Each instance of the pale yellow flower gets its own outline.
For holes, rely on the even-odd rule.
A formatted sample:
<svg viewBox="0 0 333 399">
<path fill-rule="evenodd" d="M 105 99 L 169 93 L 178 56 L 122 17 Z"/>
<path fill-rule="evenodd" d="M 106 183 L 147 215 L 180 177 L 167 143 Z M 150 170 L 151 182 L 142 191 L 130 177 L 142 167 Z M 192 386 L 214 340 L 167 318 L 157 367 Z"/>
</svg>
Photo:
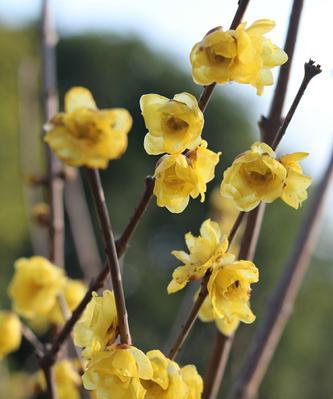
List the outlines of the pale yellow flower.
<svg viewBox="0 0 333 399">
<path fill-rule="evenodd" d="M 84 348 L 83 355 L 84 357 L 89 358 L 96 352 L 103 350 L 109 345 L 114 342 L 118 333 L 117 329 L 118 325 L 114 293 L 109 290 L 105 290 L 100 298 L 95 291 L 92 295 L 92 298 L 79 321 L 74 325 L 73 336 L 75 345 Z"/>
<path fill-rule="evenodd" d="M 200 235 L 197 237 L 193 236 L 190 232 L 185 235 L 185 241 L 189 251 L 189 253 L 182 251 L 172 251 L 172 255 L 185 264 L 175 269 L 172 276 L 173 278 L 168 287 L 168 293 L 174 293 L 185 287 L 190 280 L 200 279 L 206 274 L 207 270 L 214 267 L 221 257 L 225 257 L 229 258 L 230 254 L 226 253 L 228 246 L 228 240 L 221 235 L 220 229 L 217 223 L 208 219 L 202 223 L 200 230 Z"/>
<path fill-rule="evenodd" d="M 62 292 L 69 311 L 72 312 L 76 308 L 83 298 L 87 291 L 87 286 L 83 282 L 79 280 L 75 280 L 67 278 Z M 57 302 L 46 317 L 49 321 L 55 324 L 64 324 L 64 318 L 62 312 L 58 303 Z"/>
<path fill-rule="evenodd" d="M 74 87 L 67 92 L 65 96 L 65 113 L 60 113 L 56 115 L 50 120 L 46 126 L 47 133 L 45 139 L 60 160 L 71 166 L 85 166 L 93 168 L 106 168 L 109 160 L 119 158 L 125 151 L 127 147 L 127 137 L 132 125 L 132 119 L 129 113 L 126 109 L 118 108 L 98 110 L 94 100 L 90 91 L 82 87 Z"/>
<path fill-rule="evenodd" d="M 157 205 L 161 207 L 166 207 L 170 212 L 179 213 L 185 209 L 189 202 L 189 197 L 196 198 L 201 195 L 201 202 L 204 201 L 207 183 L 213 179 L 215 167 L 219 159 L 219 155 L 207 149 L 207 144 L 204 140 L 200 146 L 186 155 L 180 154 L 167 155 L 161 158 L 155 170 L 155 180 L 154 193 L 157 198 Z"/>
<path fill-rule="evenodd" d="M 47 315 L 56 303 L 57 297 L 62 290 L 66 281 L 63 270 L 53 264 L 43 257 L 39 256 L 34 256 L 30 258 L 20 258 L 15 263 L 15 273 L 9 285 L 8 293 L 13 303 L 14 308 L 17 313 L 29 319 L 31 319 L 39 315 Z"/>
<path fill-rule="evenodd" d="M 153 375 L 151 379 L 142 382 L 147 391 L 145 399 L 200 399 L 203 388 L 203 382 L 194 365 L 189 365 L 182 368 L 175 362 L 167 358 L 158 350 L 152 350 L 147 353 L 147 356 L 151 363 L 153 370 Z"/>
<path fill-rule="evenodd" d="M 272 202 L 281 196 L 287 174 L 286 168 L 281 163 L 276 160 L 274 151 L 265 143 L 255 143 L 251 146 L 251 150 L 245 152 L 236 158 L 231 166 L 224 172 L 224 176 L 221 185 L 221 194 L 225 197 L 233 200 L 238 209 L 244 211 L 249 211 L 256 207 L 262 201 L 268 203 Z"/>
<path fill-rule="evenodd" d="M 235 317 L 230 318 L 226 317 L 221 318 L 217 317 L 213 309 L 210 297 L 208 295 L 204 301 L 201 307 L 198 315 L 201 321 L 206 322 L 210 322 L 215 321 L 217 327 L 220 332 L 226 336 L 231 336 L 235 332 L 238 327 L 240 323 L 239 318 Z M 197 298 L 197 294 L 195 298 Z"/>
<path fill-rule="evenodd" d="M 215 82 L 222 84 L 231 81 L 245 84 L 249 84 L 256 87 L 258 96 L 262 94 L 264 86 L 273 85 L 273 79 L 271 69 L 276 66 L 284 64 L 288 58 L 286 53 L 263 36 L 266 33 L 273 29 L 275 25 L 273 21 L 266 19 L 262 19 L 253 23 L 250 27 L 246 29 L 246 23 L 242 23 L 234 30 L 223 31 L 222 27 L 215 28 L 205 36 L 202 41 L 196 44 L 191 51 L 190 59 L 192 66 L 192 75 L 195 82 L 201 85 L 208 85 Z"/>
<path fill-rule="evenodd" d="M 21 324 L 19 319 L 14 312 L 7 311 L 0 311 L 0 359 L 9 353 L 17 350 L 21 343 Z"/>
<path fill-rule="evenodd" d="M 259 271 L 252 262 L 243 260 L 230 262 L 230 259 L 223 259 L 219 266 L 214 269 L 209 279 L 207 286 L 208 292 L 211 302 L 212 309 L 215 319 L 226 318 L 230 324 L 235 318 L 245 323 L 251 323 L 256 319 L 250 308 L 249 303 L 251 289 L 249 284 L 258 282 L 259 278 Z"/>
<path fill-rule="evenodd" d="M 73 362 L 69 360 L 65 359 L 60 361 L 55 364 L 54 369 L 54 378 L 56 394 L 58 399 L 81 399 L 80 390 L 81 382 L 81 378 Z M 40 387 L 42 391 L 46 391 L 46 384 L 44 375 L 41 371 L 37 375 L 37 383 Z"/>
<path fill-rule="evenodd" d="M 84 387 L 89 390 L 93 390 L 97 399 L 108 399 L 112 396 L 112 399 L 144 399 L 147 390 L 142 385 L 141 380 L 148 380 L 152 378 L 153 374 L 153 370 L 150 362 L 146 355 L 138 349 L 132 346 L 125 346 L 119 345 L 109 347 L 107 351 L 99 352 L 95 353 L 87 364 L 87 366 L 82 378 Z"/>
<path fill-rule="evenodd" d="M 189 391 L 186 399 L 201 399 L 201 397 L 203 390 L 203 381 L 196 368 L 194 365 L 187 365 L 181 368 L 181 374 L 183 379 L 187 386 Z"/>
<path fill-rule="evenodd" d="M 201 134 L 204 122 L 204 118 L 202 113 L 194 96 L 188 93 L 181 93 L 175 95 L 173 99 L 169 99 L 160 95 L 154 94 L 143 95 L 140 100 L 140 105 L 145 124 L 148 131 L 144 141 L 144 148 L 148 154 L 156 155 L 164 153 L 174 154 L 183 152 L 187 149 L 193 149 L 199 145 L 201 141 Z"/>
<path fill-rule="evenodd" d="M 281 196 L 281 199 L 290 206 L 297 209 L 301 206 L 302 202 L 307 199 L 308 195 L 306 189 L 310 186 L 312 181 L 311 177 L 304 175 L 301 167 L 298 162 L 306 157 L 310 154 L 303 152 L 298 152 L 296 153 L 289 154 L 281 157 L 280 162 L 283 164 L 287 171 L 287 175 Z"/>
</svg>

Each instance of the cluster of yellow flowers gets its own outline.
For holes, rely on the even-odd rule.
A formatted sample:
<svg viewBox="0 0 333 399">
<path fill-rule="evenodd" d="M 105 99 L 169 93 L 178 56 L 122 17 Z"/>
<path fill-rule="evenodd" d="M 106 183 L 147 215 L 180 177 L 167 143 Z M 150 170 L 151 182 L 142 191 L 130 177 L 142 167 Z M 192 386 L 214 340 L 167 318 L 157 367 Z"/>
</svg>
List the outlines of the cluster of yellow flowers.
<svg viewBox="0 0 333 399">
<path fill-rule="evenodd" d="M 200 230 L 200 234 L 197 238 L 190 233 L 185 234 L 185 240 L 189 253 L 182 251 L 173 251 L 172 254 L 184 264 L 176 268 L 172 275 L 173 279 L 168 286 L 168 293 L 174 293 L 185 287 L 189 281 L 203 278 L 207 271 L 211 269 L 211 275 L 209 279 L 207 287 L 208 291 L 208 296 L 200 311 L 200 316 L 203 321 L 209 321 L 216 320 L 221 331 L 226 335 L 232 334 L 237 327 L 240 321 L 247 323 L 252 323 L 255 317 L 249 306 L 250 292 L 250 284 L 258 282 L 259 278 L 259 272 L 255 265 L 251 262 L 244 260 L 236 261 L 234 255 L 227 251 L 229 244 L 227 239 L 221 235 L 220 227 L 217 223 L 208 219 L 202 223 Z"/>
<path fill-rule="evenodd" d="M 157 198 L 157 206 L 164 207 L 174 213 L 180 213 L 187 207 L 190 197 L 196 198 L 201 194 L 201 201 L 204 202 L 207 183 L 213 179 L 215 167 L 219 160 L 220 153 L 215 153 L 207 148 L 207 142 L 201 139 L 201 135 L 204 123 L 204 118 L 195 97 L 188 93 L 176 94 L 172 100 L 156 94 L 148 94 L 141 97 L 140 104 L 142 113 L 148 132 L 145 137 L 144 146 L 148 154 L 156 155 L 167 153 L 159 160 L 155 172 L 155 180 L 154 193 Z"/>
<path fill-rule="evenodd" d="M 139 349 L 131 345 L 117 344 L 116 340 L 118 333 L 118 323 L 114 295 L 112 291 L 105 290 L 101 297 L 94 293 L 80 320 L 76 324 L 73 331 L 74 343 L 84 349 L 82 353 L 87 362 L 82 379 L 85 388 L 92 391 L 97 399 L 109 399 L 111 392 L 114 399 L 144 399 L 152 399 L 176 397 L 182 399 L 200 399 L 203 388 L 202 380 L 194 366 L 190 365 L 181 368 L 174 362 L 168 359 L 158 350 L 149 351 L 146 355 Z"/>
</svg>

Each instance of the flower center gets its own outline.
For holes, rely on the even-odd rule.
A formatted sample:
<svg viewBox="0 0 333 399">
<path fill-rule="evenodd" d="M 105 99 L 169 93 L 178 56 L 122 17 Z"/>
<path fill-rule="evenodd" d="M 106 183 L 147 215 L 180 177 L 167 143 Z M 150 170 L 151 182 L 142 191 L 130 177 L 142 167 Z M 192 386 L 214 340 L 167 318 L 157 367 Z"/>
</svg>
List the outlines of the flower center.
<svg viewBox="0 0 333 399">
<path fill-rule="evenodd" d="M 174 116 L 170 116 L 166 121 L 166 124 L 169 129 L 169 130 L 173 131 L 177 131 L 177 132 L 187 128 L 189 125 L 188 123 L 181 119 Z"/>
</svg>

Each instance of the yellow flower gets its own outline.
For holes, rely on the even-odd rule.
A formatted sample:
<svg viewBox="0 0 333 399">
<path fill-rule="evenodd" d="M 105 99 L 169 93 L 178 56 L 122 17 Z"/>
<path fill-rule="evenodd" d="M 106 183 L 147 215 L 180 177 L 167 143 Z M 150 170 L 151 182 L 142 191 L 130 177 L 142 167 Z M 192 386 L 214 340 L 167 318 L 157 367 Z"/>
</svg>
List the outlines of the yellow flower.
<svg viewBox="0 0 333 399">
<path fill-rule="evenodd" d="M 86 285 L 80 280 L 75 280 L 67 278 L 63 291 L 64 298 L 67 304 L 68 310 L 72 312 L 77 306 L 81 301 L 86 293 L 87 289 Z M 56 303 L 47 316 L 47 319 L 51 322 L 55 324 L 64 324 L 64 318 L 62 312 L 58 303 Z"/>
<path fill-rule="evenodd" d="M 74 365 L 70 360 L 64 360 L 59 361 L 55 364 L 54 369 L 54 374 L 55 386 L 56 394 L 58 399 L 80 399 L 81 395 L 80 394 L 81 379 L 79 374 Z M 43 373 L 39 372 L 37 375 L 37 385 L 39 385 L 43 392 L 46 390 L 46 385 L 45 378 Z"/>
<path fill-rule="evenodd" d="M 198 373 L 196 367 L 193 365 L 188 365 L 181 368 L 181 375 L 189 390 L 188 395 L 186 399 L 201 399 L 201 395 L 203 391 L 203 381 L 201 377 Z"/>
<path fill-rule="evenodd" d="M 31 319 L 39 315 L 47 315 L 56 303 L 57 296 L 62 290 L 66 281 L 63 270 L 59 268 L 41 256 L 34 256 L 30 258 L 20 258 L 15 263 L 15 273 L 10 283 L 8 293 L 13 302 L 14 309 L 19 314 L 29 319 Z"/>
<path fill-rule="evenodd" d="M 16 350 L 19 348 L 21 341 L 21 324 L 18 318 L 15 313 L 8 311 L 0 311 L 0 359 L 7 354 Z"/>
<path fill-rule="evenodd" d="M 187 149 L 193 149 L 199 145 L 201 141 L 201 134 L 204 122 L 204 118 L 202 113 L 194 96 L 188 93 L 175 94 L 173 100 L 156 94 L 151 94 L 143 95 L 140 100 L 140 105 L 145 124 L 148 131 L 144 141 L 144 148 L 148 154 L 155 155 L 166 153 L 173 154 L 182 152 Z"/>
<path fill-rule="evenodd" d="M 71 166 L 85 166 L 93 168 L 106 168 L 109 160 L 119 158 L 125 151 L 127 147 L 127 136 L 132 124 L 132 119 L 129 113 L 126 109 L 118 108 L 98 110 L 94 100 L 90 91 L 82 87 L 74 87 L 67 92 L 65 96 L 65 113 L 60 113 L 54 116 L 49 122 L 46 127 L 47 131 L 45 139 L 60 160 Z"/>
<path fill-rule="evenodd" d="M 239 318 L 235 317 L 230 318 L 226 317 L 218 318 L 214 312 L 212 305 L 211 300 L 209 296 L 207 296 L 204 301 L 201 307 L 198 315 L 201 321 L 206 322 L 210 322 L 215 321 L 217 327 L 220 332 L 226 336 L 231 336 L 235 332 L 238 327 L 240 322 Z M 195 298 L 197 298 L 197 294 Z"/>
<path fill-rule="evenodd" d="M 206 185 L 214 176 L 214 170 L 219 159 L 219 155 L 207 149 L 207 144 L 204 140 L 201 145 L 187 155 L 179 154 L 167 155 L 161 158 L 155 171 L 155 180 L 154 193 L 157 198 L 157 205 L 161 207 L 166 207 L 170 212 L 179 213 L 185 209 L 189 202 L 189 197 L 196 198 L 201 194 L 201 203 L 205 199 Z"/>
<path fill-rule="evenodd" d="M 257 268 L 252 262 L 243 260 L 230 262 L 230 259 L 223 259 L 219 266 L 214 269 L 207 285 L 208 292 L 211 302 L 212 309 L 215 319 L 226 318 L 229 323 L 236 318 L 245 323 L 251 323 L 256 319 L 250 308 L 249 303 L 251 289 L 249 284 L 258 282 L 259 278 L 259 273 Z"/>
<path fill-rule="evenodd" d="M 144 399 L 146 391 L 140 380 L 147 380 L 153 377 L 153 370 L 150 361 L 142 351 L 132 346 L 110 346 L 107 351 L 95 353 L 91 359 L 87 364 L 86 370 L 82 377 L 84 387 L 89 390 L 94 390 L 97 399 L 109 399 L 112 395 L 112 399 Z"/>
<path fill-rule="evenodd" d="M 200 399 L 203 388 L 203 384 L 202 379 L 193 365 L 190 365 L 180 368 L 177 363 L 167 358 L 158 350 L 152 350 L 147 353 L 147 356 L 151 363 L 153 370 L 153 375 L 151 379 L 142 382 L 147 391 L 145 399 Z"/>
<path fill-rule="evenodd" d="M 287 171 L 287 175 L 283 189 L 281 199 L 285 202 L 290 206 L 297 209 L 301 206 L 302 202 L 307 199 L 307 189 L 311 184 L 312 180 L 311 177 L 304 175 L 301 167 L 298 162 L 303 159 L 310 154 L 302 152 L 298 152 L 282 156 L 280 160 L 282 164 L 283 164 Z"/>
<path fill-rule="evenodd" d="M 185 264 L 175 269 L 172 276 L 173 278 L 169 284 L 167 289 L 169 294 L 174 293 L 185 287 L 190 280 L 200 279 L 204 276 L 208 269 L 214 267 L 217 261 L 219 261 L 221 257 L 229 257 L 231 254 L 226 253 L 228 246 L 228 240 L 221 236 L 220 228 L 217 223 L 208 219 L 202 223 L 200 230 L 200 235 L 197 237 L 193 236 L 190 232 L 185 235 L 185 241 L 189 251 L 189 253 L 182 251 L 172 251 L 172 255 Z"/>
<path fill-rule="evenodd" d="M 249 211 L 256 207 L 261 201 L 269 203 L 281 196 L 287 172 L 285 167 L 275 159 L 275 152 L 266 144 L 257 142 L 252 145 L 250 150 L 245 152 L 235 159 L 231 167 L 226 170 L 221 185 L 221 192 L 222 196 L 233 200 L 238 209 L 244 211 Z"/>
<path fill-rule="evenodd" d="M 89 358 L 96 352 L 104 350 L 106 346 L 113 343 L 118 333 L 117 329 L 118 325 L 117 316 L 114 294 L 111 290 L 105 290 L 100 298 L 95 291 L 92 295 L 92 298 L 79 321 L 74 325 L 73 336 L 75 345 L 84 348 L 83 355 L 84 357 Z"/>
<path fill-rule="evenodd" d="M 245 84 L 249 84 L 257 88 L 257 94 L 261 95 L 265 86 L 274 84 L 271 69 L 276 66 L 284 64 L 287 60 L 287 54 L 268 39 L 266 39 L 263 35 L 273 29 L 275 24 L 272 20 L 263 19 L 255 22 L 246 30 L 246 23 L 242 23 L 234 30 L 223 31 L 222 27 L 218 27 L 207 34 L 202 41 L 196 44 L 193 48 L 190 55 L 190 59 L 192 66 L 192 75 L 195 82 L 201 85 L 208 85 L 215 82 L 223 84 L 229 81 L 233 81 Z"/>
</svg>

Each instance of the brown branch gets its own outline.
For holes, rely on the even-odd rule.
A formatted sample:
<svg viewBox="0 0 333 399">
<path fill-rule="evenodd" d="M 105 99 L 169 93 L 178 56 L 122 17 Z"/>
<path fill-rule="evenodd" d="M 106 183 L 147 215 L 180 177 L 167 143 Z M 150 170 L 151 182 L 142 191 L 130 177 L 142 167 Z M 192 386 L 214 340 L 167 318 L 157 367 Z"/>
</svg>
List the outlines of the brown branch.
<svg viewBox="0 0 333 399">
<path fill-rule="evenodd" d="M 314 61 L 310 59 L 309 61 L 304 64 L 304 76 L 298 91 L 290 108 L 281 126 L 275 136 L 271 147 L 275 150 L 279 144 L 283 137 L 296 110 L 304 94 L 306 89 L 312 78 L 321 73 L 321 68 L 319 64 L 315 65 Z"/>
<path fill-rule="evenodd" d="M 193 326 L 196 319 L 197 319 L 199 311 L 208 293 L 207 286 L 211 274 L 211 270 L 209 269 L 202 280 L 201 287 L 198 297 L 194 303 L 190 312 L 184 324 L 182 325 L 179 333 L 175 340 L 175 341 L 170 350 L 168 356 L 171 359 L 175 359 L 178 353 L 181 349 Z M 229 248 L 239 227 L 242 221 L 245 214 L 244 212 L 240 212 L 232 228 L 228 238 L 229 244 Z"/>
<path fill-rule="evenodd" d="M 38 338 L 30 328 L 26 325 L 21 322 L 21 328 L 22 334 L 29 343 L 31 344 L 35 351 L 36 356 L 38 357 L 42 357 L 43 355 L 44 349 L 43 345 L 39 340 Z"/>
<path fill-rule="evenodd" d="M 198 101 L 198 104 L 201 111 L 204 112 L 209 102 L 216 85 L 216 83 L 212 83 L 211 85 L 205 86 L 202 92 Z M 240 24 L 242 19 L 250 0 L 239 0 L 238 3 L 238 7 L 236 11 L 235 15 L 231 24 L 230 29 L 236 29 L 239 24 Z"/>
<path fill-rule="evenodd" d="M 117 253 L 123 255 L 126 251 L 130 240 L 135 231 L 136 228 L 143 216 L 149 204 L 153 194 L 154 184 L 154 178 L 148 175 L 145 179 L 145 189 L 141 199 L 139 203 L 122 234 L 116 242 Z"/>
<path fill-rule="evenodd" d="M 233 337 L 227 337 L 218 331 L 217 331 L 216 335 L 215 344 L 213 348 L 212 354 L 208 364 L 207 370 L 204 381 L 204 389 L 202 397 L 204 399 L 212 398 L 216 398 L 218 394 L 220 388 L 220 384 L 223 378 L 224 373 L 229 357 L 230 351 L 232 347 Z"/>
<path fill-rule="evenodd" d="M 42 93 L 43 115 L 44 122 L 46 122 L 55 115 L 58 109 L 57 101 L 56 74 L 55 50 L 56 38 L 55 30 L 51 19 L 50 6 L 48 0 L 43 0 L 41 31 L 42 74 Z M 50 260 L 60 267 L 64 267 L 64 220 L 63 197 L 63 180 L 58 176 L 62 171 L 62 165 L 52 152 L 50 148 L 46 145 L 47 157 L 47 165 L 49 180 L 48 189 L 49 187 L 49 197 L 51 218 L 50 229 Z"/>
<path fill-rule="evenodd" d="M 272 143 L 277 132 L 282 123 L 282 112 L 285 101 L 292 63 L 294 57 L 294 53 L 304 1 L 302 0 L 294 0 L 289 21 L 288 30 L 284 47 L 284 51 L 288 54 L 288 62 L 281 66 L 269 113 L 268 117 L 262 117 L 259 123 L 261 131 L 262 140 L 268 144 Z"/>
<path fill-rule="evenodd" d="M 309 208 L 305 219 L 300 228 L 294 249 L 289 258 L 286 264 L 282 275 L 268 304 L 265 315 L 256 332 L 251 346 L 229 395 L 227 399 L 254 398 L 265 374 L 278 344 L 287 322 L 291 316 L 294 304 L 311 257 L 311 253 L 314 247 L 319 231 L 319 225 L 326 197 L 333 179 L 333 152 L 328 166 Z"/>
<path fill-rule="evenodd" d="M 99 173 L 97 169 L 90 169 L 86 168 L 86 173 L 89 181 L 92 194 L 95 203 L 96 209 L 100 223 L 107 261 L 111 277 L 116 304 L 119 328 L 120 338 L 121 343 L 126 344 L 131 344 L 131 337 L 128 322 L 128 318 L 123 289 L 122 280 L 115 242 L 110 219 L 105 200 L 104 192 L 101 182 Z"/>
</svg>

